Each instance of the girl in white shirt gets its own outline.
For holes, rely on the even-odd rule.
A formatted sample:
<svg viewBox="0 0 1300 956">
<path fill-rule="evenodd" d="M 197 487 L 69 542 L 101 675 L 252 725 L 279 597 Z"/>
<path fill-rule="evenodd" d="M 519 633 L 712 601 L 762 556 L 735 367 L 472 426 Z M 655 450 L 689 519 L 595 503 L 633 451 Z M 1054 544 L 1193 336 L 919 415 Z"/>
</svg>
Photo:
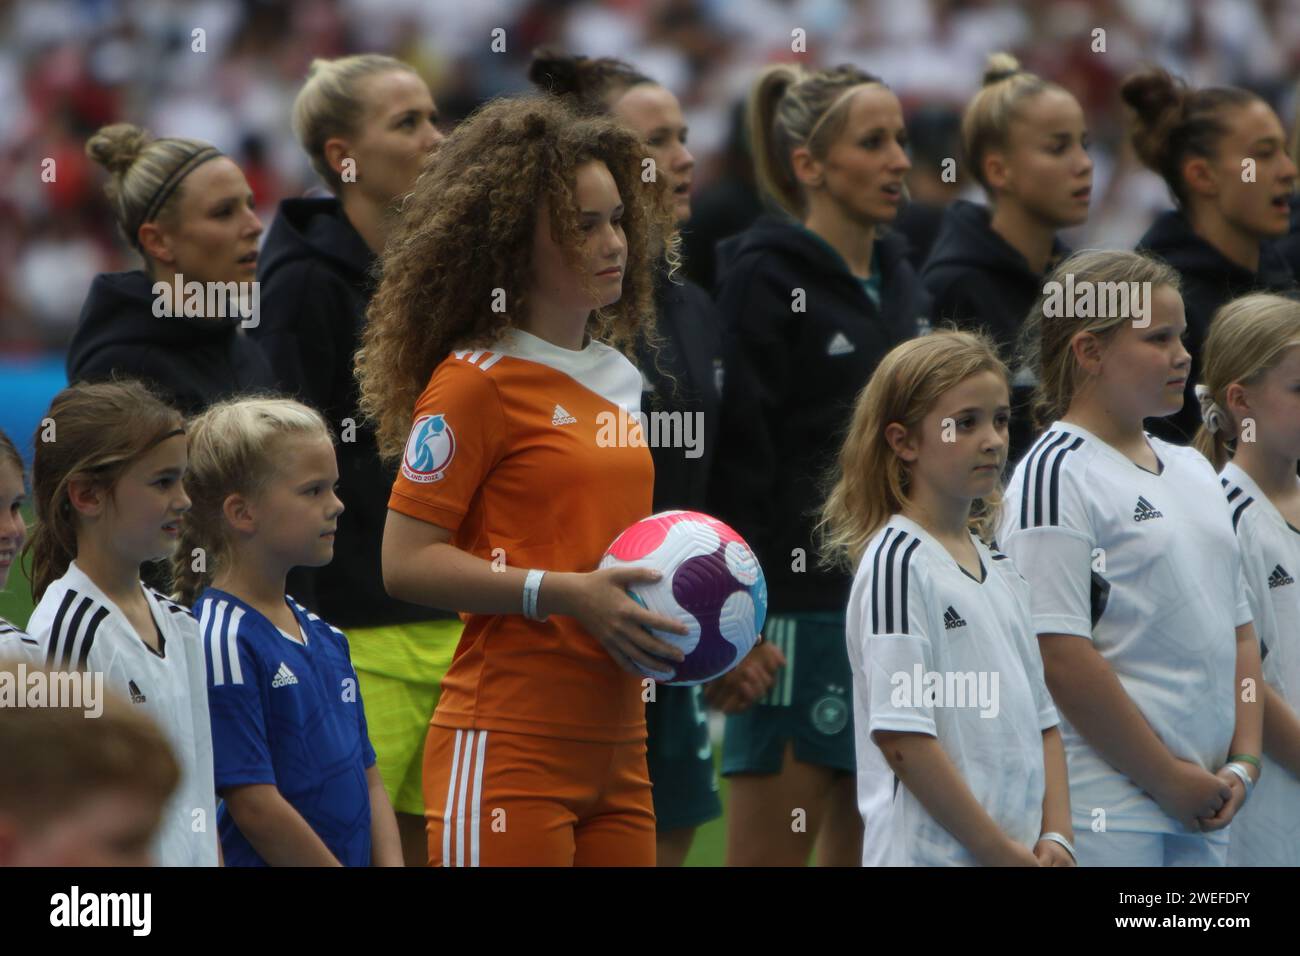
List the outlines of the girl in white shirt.
<svg viewBox="0 0 1300 956">
<path fill-rule="evenodd" d="M 187 464 L 187 443 L 181 415 L 136 381 L 73 385 L 56 395 L 37 435 L 32 476 L 36 521 L 30 541 L 33 597 L 38 601 L 28 625 L 51 669 L 103 674 L 104 685 L 149 713 L 170 741 L 183 774 L 164 813 L 154 845 L 154 859 L 163 866 L 210 866 L 218 863 L 212 747 L 203 656 L 197 623 L 189 610 L 146 586 L 140 579 L 140 564 L 170 556 L 178 541 L 180 516 L 191 506 L 181 483 Z"/>
<path fill-rule="evenodd" d="M 1006 557 L 982 542 L 996 514 L 1007 451 L 1009 406 L 1008 374 L 989 338 L 967 332 L 943 331 L 899 345 L 885 357 L 857 401 L 850 430 L 839 456 L 837 480 L 822 511 L 825 558 L 857 566 L 847 613 L 847 641 L 853 676 L 859 808 L 865 826 L 863 865 L 1073 865 L 1066 766 L 1056 713 L 1045 685 L 1029 612 L 1028 586 Z"/>
<path fill-rule="evenodd" d="M 1224 865 L 1227 827 L 1254 783 L 1261 743 L 1262 709 L 1248 689 L 1260 681 L 1260 663 L 1236 537 L 1215 471 L 1196 450 L 1168 444 L 1143 432 L 1143 419 L 1173 414 L 1180 408 L 1191 359 L 1181 342 L 1186 326 L 1176 273 L 1160 261 L 1130 252 L 1088 251 L 1070 257 L 1053 271 L 1027 324 L 1027 364 L 1038 372 L 1035 419 L 1050 424 L 1012 476 L 997 539 L 1031 584 L 1033 615 L 1051 695 L 1060 710 L 1069 770 L 1073 819 L 1080 865 L 1129 866 Z"/>
<path fill-rule="evenodd" d="M 1204 422 L 1195 444 L 1218 468 L 1240 546 L 1262 661 L 1263 682 L 1258 693 L 1264 703 L 1264 729 L 1259 782 L 1230 827 L 1229 865 L 1300 867 L 1300 716 L 1300 509 L 1300 481 L 1296 477 L 1300 455 L 1300 302 L 1272 294 L 1251 294 L 1228 303 L 1215 314 L 1202 354 L 1204 381 L 1196 387 Z"/>
</svg>

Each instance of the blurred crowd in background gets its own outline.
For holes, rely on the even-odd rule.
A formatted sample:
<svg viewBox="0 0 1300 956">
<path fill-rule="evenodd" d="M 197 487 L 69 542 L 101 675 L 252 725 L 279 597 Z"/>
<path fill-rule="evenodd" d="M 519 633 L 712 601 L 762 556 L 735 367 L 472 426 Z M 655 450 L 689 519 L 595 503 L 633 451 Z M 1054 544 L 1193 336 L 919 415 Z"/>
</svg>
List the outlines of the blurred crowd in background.
<svg viewBox="0 0 1300 956">
<path fill-rule="evenodd" d="M 49 0 L 0 4 L 0 216 L 0 359 L 60 351 L 70 338 L 91 279 L 98 272 L 137 268 L 140 262 L 116 231 L 102 194 L 102 175 L 82 153 L 87 136 L 106 123 L 131 120 L 160 135 L 197 137 L 212 142 L 238 160 L 255 192 L 260 217 L 268 228 L 278 200 L 320 187 L 289 127 L 290 106 L 312 58 L 371 51 L 390 53 L 416 66 L 430 84 L 447 130 L 489 97 L 527 90 L 526 71 L 533 48 L 552 43 L 573 52 L 629 60 L 679 95 L 689 123 L 698 223 L 687 227 L 687 249 L 696 277 L 709 286 L 707 247 L 746 203 L 755 203 L 737 108 L 757 70 L 771 61 L 796 60 L 815 67 L 850 62 L 879 75 L 898 93 L 907 112 L 913 147 L 912 193 L 934 203 L 978 194 L 961 170 L 951 185 L 940 178 L 944 158 L 958 158 L 957 122 L 962 107 L 978 87 L 986 56 L 997 49 L 1016 53 L 1024 67 L 1071 89 L 1089 116 L 1095 166 L 1091 220 L 1065 239 L 1073 246 L 1131 247 L 1157 212 L 1171 205 L 1158 177 L 1139 168 L 1125 142 L 1117 85 L 1133 68 L 1155 61 L 1194 84 L 1238 84 L 1264 95 L 1289 125 L 1296 112 L 1296 81 L 1300 76 L 1300 0 L 1034 0 L 322 0 Z M 42 181 L 48 158 L 54 160 L 54 181 Z M 203 52 L 194 51 L 196 29 L 202 29 Z"/>
</svg>

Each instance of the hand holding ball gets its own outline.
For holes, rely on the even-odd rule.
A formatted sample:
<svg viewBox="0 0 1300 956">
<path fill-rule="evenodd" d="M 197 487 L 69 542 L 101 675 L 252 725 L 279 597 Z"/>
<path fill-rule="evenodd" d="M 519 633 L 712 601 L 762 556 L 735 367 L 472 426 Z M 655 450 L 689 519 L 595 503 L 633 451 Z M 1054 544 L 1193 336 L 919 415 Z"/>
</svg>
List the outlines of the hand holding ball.
<svg viewBox="0 0 1300 956">
<path fill-rule="evenodd" d="M 641 670 L 645 675 L 665 684 L 686 686 L 716 679 L 740 662 L 756 643 L 766 615 L 766 587 L 761 567 L 745 540 L 726 524 L 700 512 L 668 511 L 637 521 L 615 539 L 600 562 L 600 567 L 650 567 L 663 573 L 658 583 L 633 585 L 628 593 L 650 611 L 681 621 L 690 631 L 684 636 L 654 629 L 654 636 L 681 649 L 687 657 L 679 663 L 665 661 L 663 671 Z"/>
</svg>

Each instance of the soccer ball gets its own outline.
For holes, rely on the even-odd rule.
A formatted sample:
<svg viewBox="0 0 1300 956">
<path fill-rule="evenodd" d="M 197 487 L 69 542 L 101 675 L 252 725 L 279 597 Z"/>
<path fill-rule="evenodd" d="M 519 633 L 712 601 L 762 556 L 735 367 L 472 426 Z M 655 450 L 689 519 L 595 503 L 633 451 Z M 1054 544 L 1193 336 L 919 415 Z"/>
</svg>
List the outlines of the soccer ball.
<svg viewBox="0 0 1300 956">
<path fill-rule="evenodd" d="M 616 538 L 600 562 L 600 567 L 650 567 L 663 573 L 660 581 L 635 584 L 628 590 L 633 599 L 655 613 L 680 620 L 690 631 L 685 636 L 654 630 L 655 636 L 680 648 L 687 655 L 681 663 L 664 661 L 664 671 L 641 670 L 644 675 L 671 686 L 693 686 L 716 678 L 733 668 L 755 645 L 766 615 L 767 593 L 762 570 L 750 546 L 730 527 L 709 515 L 688 511 L 667 511 L 639 520 Z"/>
</svg>

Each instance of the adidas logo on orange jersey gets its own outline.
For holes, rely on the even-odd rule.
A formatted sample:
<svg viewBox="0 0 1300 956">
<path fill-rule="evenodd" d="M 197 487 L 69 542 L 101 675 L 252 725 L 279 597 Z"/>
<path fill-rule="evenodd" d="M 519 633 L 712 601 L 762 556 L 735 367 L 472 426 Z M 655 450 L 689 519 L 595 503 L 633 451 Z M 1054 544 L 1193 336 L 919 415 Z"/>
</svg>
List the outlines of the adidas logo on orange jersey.
<svg viewBox="0 0 1300 956">
<path fill-rule="evenodd" d="M 558 426 L 577 423 L 577 419 L 568 413 L 561 405 L 557 404 L 554 410 L 551 425 Z"/>
</svg>

